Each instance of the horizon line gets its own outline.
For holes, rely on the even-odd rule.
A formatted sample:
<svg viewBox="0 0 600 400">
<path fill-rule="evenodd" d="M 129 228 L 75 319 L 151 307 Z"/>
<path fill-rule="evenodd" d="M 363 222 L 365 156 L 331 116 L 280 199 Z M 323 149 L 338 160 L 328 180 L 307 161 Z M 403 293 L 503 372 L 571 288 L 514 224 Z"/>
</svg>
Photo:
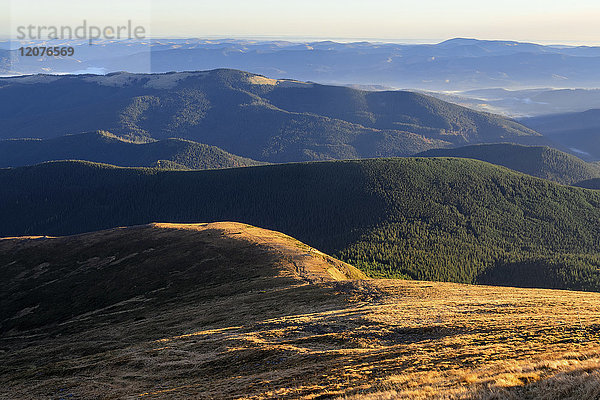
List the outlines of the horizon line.
<svg viewBox="0 0 600 400">
<path fill-rule="evenodd" d="M 512 42 L 526 44 L 534 44 L 546 46 L 600 47 L 600 41 L 560 40 L 530 40 L 508 39 L 485 39 L 474 37 L 451 37 L 446 39 L 438 38 L 403 38 L 399 39 L 387 38 L 363 37 L 335 37 L 313 36 L 281 35 L 206 35 L 198 36 L 176 35 L 152 35 L 137 41 L 152 40 L 249 40 L 269 42 L 270 41 L 282 41 L 292 43 L 300 43 L 331 42 L 343 44 L 359 43 L 364 42 L 378 44 L 434 45 L 453 40 L 471 40 L 493 42 Z M 0 35 L 0 41 L 16 42 L 31 41 L 37 41 L 42 42 L 52 40 L 80 40 L 84 41 L 87 39 L 36 39 L 20 40 L 13 37 Z M 109 41 L 125 41 L 134 39 L 112 39 Z M 100 39 L 97 41 L 107 41 L 107 39 Z"/>
</svg>

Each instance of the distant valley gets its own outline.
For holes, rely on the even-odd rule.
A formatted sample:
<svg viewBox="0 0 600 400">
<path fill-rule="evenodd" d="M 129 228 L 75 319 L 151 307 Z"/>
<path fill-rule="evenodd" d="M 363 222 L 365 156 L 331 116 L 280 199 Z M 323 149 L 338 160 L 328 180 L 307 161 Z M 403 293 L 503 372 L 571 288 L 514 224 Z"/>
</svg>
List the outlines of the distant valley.
<svg viewBox="0 0 600 400">
<path fill-rule="evenodd" d="M 584 112 L 549 115 L 522 119 L 522 123 L 544 134 L 547 138 L 569 150 L 580 157 L 589 161 L 600 161 L 600 109 L 591 109 Z"/>
<path fill-rule="evenodd" d="M 524 118 L 586 111 L 590 109 L 600 108 L 600 89 L 592 88 L 560 89 L 541 88 L 508 90 L 501 88 L 496 88 L 449 92 L 438 92 L 424 91 L 424 93 L 449 102 L 465 106 L 476 110 L 490 112 L 514 118 Z"/>
</svg>

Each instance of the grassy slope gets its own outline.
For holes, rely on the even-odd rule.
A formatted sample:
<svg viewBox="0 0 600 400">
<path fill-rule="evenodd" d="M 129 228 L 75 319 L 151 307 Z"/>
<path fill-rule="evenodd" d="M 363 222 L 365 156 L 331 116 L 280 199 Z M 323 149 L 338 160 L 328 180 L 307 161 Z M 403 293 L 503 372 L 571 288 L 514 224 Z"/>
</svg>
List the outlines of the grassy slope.
<svg viewBox="0 0 600 400">
<path fill-rule="evenodd" d="M 73 76 L 0 79 L 0 117 L 4 138 L 27 137 L 56 137 L 68 132 L 106 130 L 121 136 L 139 140 L 177 137 L 217 146 L 231 153 L 261 161 L 280 162 L 409 155 L 432 148 L 468 143 L 508 141 L 525 142 L 542 140 L 539 134 L 515 122 L 495 115 L 480 113 L 426 96 L 407 92 L 368 92 L 352 89 L 288 81 L 279 83 L 245 72 L 229 70 L 155 75 L 111 74 L 104 76 Z M 32 79 L 37 79 L 36 84 L 26 84 Z M 62 94 L 58 102 L 54 92 Z"/>
<path fill-rule="evenodd" d="M 207 226 L 144 226 L 55 239 L 17 239 L 0 241 L 2 328 L 0 335 L 0 397 L 14 399 L 99 398 L 190 399 L 204 398 L 227 399 L 239 397 L 295 399 L 299 398 L 404 399 L 499 399 L 554 398 L 590 399 L 599 397 L 600 294 L 592 293 L 473 286 L 409 281 L 338 281 L 324 276 L 331 267 L 349 268 L 284 235 L 247 226 L 221 223 Z"/>
<path fill-rule="evenodd" d="M 76 315 L 84 314 L 139 296 L 152 297 L 153 293 L 163 300 L 176 297 L 178 292 L 192 291 L 194 287 L 235 286 L 240 290 L 250 278 L 259 281 L 269 280 L 272 285 L 286 285 L 296 282 L 321 282 L 339 279 L 364 278 L 364 274 L 350 266 L 323 254 L 283 234 L 237 223 L 215 223 L 196 225 L 155 224 L 59 238 L 41 238 L 0 240 L 1 288 L 0 334 L 12 329 L 25 330 L 62 322 Z M 20 314 L 20 310 L 34 308 L 35 312 Z"/>
<path fill-rule="evenodd" d="M 257 161 L 233 155 L 215 147 L 180 139 L 169 139 L 148 143 L 139 144 L 123 140 L 107 132 L 99 131 L 94 132 L 42 140 L 27 139 L 15 140 L 0 140 L 0 167 L 14 167 L 38 164 L 42 162 L 58 160 L 81 160 L 105 163 L 127 167 L 144 167 L 159 166 L 169 168 L 173 167 L 195 169 L 213 169 L 260 165 Z"/>
<path fill-rule="evenodd" d="M 474 159 L 388 159 L 280 165 L 216 171 L 181 172 L 134 169 L 117 169 L 109 166 L 85 163 L 51 163 L 34 167 L 0 171 L 2 235 L 73 233 L 111 227 L 160 221 L 181 222 L 239 221 L 287 233 L 313 246 L 355 264 L 374 276 L 405 277 L 429 280 L 494 283 L 525 286 L 600 290 L 599 257 L 597 251 L 600 245 L 600 193 L 559 185 L 475 160 Z"/>
<path fill-rule="evenodd" d="M 475 159 L 499 165 L 540 178 L 547 179 L 560 183 L 569 185 L 586 180 L 600 177 L 600 167 L 595 164 L 586 162 L 572 155 L 547 147 L 534 147 L 511 144 L 484 144 L 450 149 L 434 149 L 418 154 L 419 157 L 455 157 Z"/>
</svg>

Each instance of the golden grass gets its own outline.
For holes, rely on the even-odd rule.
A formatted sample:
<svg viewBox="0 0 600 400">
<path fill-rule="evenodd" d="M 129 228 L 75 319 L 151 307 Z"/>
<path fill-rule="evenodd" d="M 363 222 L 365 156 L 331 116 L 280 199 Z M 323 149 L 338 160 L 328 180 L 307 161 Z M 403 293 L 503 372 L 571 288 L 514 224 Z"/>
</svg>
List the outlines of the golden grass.
<svg viewBox="0 0 600 400">
<path fill-rule="evenodd" d="M 150 225 L 160 229 L 172 229 L 204 231 L 217 230 L 227 237 L 234 237 L 241 241 L 248 241 L 265 248 L 267 253 L 274 253 L 280 256 L 286 265 L 280 265 L 281 275 L 297 277 L 313 283 L 331 280 L 367 279 L 366 275 L 355 267 L 327 255 L 289 236 L 279 232 L 260 228 L 245 224 L 234 222 L 216 222 L 214 223 L 189 224 L 154 223 Z"/>
<path fill-rule="evenodd" d="M 549 290 L 504 288 L 441 283 L 389 280 L 336 281 L 323 265 L 340 270 L 340 264 L 282 234 L 237 224 L 211 225 L 212 231 L 224 232 L 224 236 L 258 244 L 262 250 L 279 256 L 273 260 L 284 275 L 294 273 L 311 279 L 285 280 L 275 286 L 262 279 L 251 280 L 246 289 L 234 291 L 226 285 L 211 288 L 199 287 L 172 298 L 141 298 L 103 309 L 88 317 L 76 317 L 49 331 L 14 333 L 1 338 L 0 398 L 55 398 L 72 393 L 76 398 L 212 399 L 327 398 L 362 400 L 401 399 L 600 399 L 600 294 Z M 185 226 L 159 224 L 155 230 L 205 229 L 207 225 Z"/>
<path fill-rule="evenodd" d="M 600 304 L 598 295 L 555 291 L 484 287 L 397 281 L 351 283 L 347 307 L 314 313 L 290 315 L 263 320 L 251 329 L 237 328 L 225 332 L 199 331 L 192 335 L 218 347 L 217 356 L 245 360 L 260 360 L 261 367 L 249 374 L 239 374 L 240 364 L 229 364 L 237 373 L 237 379 L 226 378 L 233 393 L 251 398 L 339 396 L 353 399 L 432 398 L 548 398 L 574 390 L 572 398 L 596 398 L 600 364 Z M 188 343 L 190 336 L 161 339 L 170 343 L 167 353 L 190 346 L 201 352 L 202 342 Z M 172 391 L 190 394 L 197 390 L 210 390 L 210 383 L 196 388 L 180 386 Z M 224 383 L 215 378 L 216 387 L 224 387 Z M 147 392 L 146 397 L 166 394 Z M 276 363 L 276 368 L 265 368 L 271 363 Z M 285 361 L 275 362 L 278 357 L 285 357 Z M 340 291 L 348 293 L 347 286 Z"/>
</svg>

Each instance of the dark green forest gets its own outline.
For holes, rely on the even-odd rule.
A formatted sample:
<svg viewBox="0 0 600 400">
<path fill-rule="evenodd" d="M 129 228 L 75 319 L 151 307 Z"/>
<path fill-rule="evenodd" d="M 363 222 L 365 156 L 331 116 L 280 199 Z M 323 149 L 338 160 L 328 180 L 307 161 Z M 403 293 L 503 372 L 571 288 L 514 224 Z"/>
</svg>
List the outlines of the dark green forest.
<svg viewBox="0 0 600 400">
<path fill-rule="evenodd" d="M 559 183 L 571 185 L 583 181 L 595 178 L 600 178 L 600 166 L 594 163 L 586 162 L 575 156 L 549 147 L 539 146 L 527 146 L 505 143 L 498 144 L 482 144 L 449 149 L 434 149 L 415 155 L 419 157 L 454 157 L 475 159 L 502 166 L 537 177 L 554 181 Z"/>
<path fill-rule="evenodd" d="M 107 165 L 79 162 L 54 162 L 32 167 L 0 170 L 0 236 L 31 235 L 62 235 L 151 222 L 188 222 L 237 221 L 283 232 L 319 249 L 356 265 L 375 277 L 399 277 L 415 279 L 590 290 L 600 290 L 600 193 L 561 185 L 479 161 L 463 159 L 417 158 L 304 163 L 208 171 L 167 171 L 155 169 L 116 168 Z"/>
</svg>

